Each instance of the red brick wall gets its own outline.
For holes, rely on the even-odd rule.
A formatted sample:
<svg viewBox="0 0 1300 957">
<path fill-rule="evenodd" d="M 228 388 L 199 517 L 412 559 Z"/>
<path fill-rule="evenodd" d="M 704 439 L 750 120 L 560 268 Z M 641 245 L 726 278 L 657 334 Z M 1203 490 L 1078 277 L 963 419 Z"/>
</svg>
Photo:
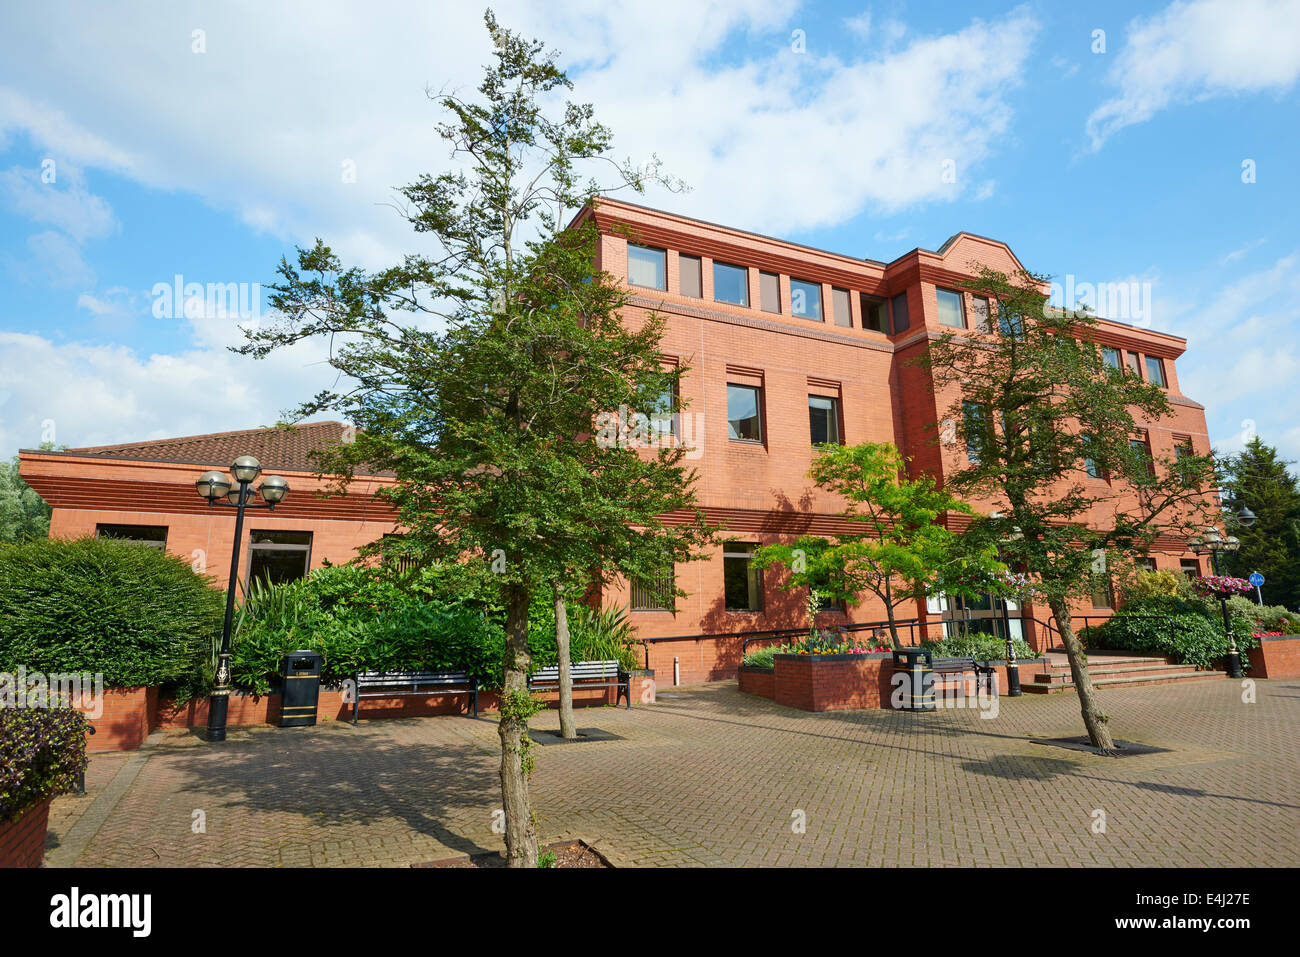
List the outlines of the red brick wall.
<svg viewBox="0 0 1300 957">
<path fill-rule="evenodd" d="M 774 678 L 774 671 L 767 669 L 740 667 L 738 674 L 739 691 L 771 699 L 775 697 Z"/>
<path fill-rule="evenodd" d="M 889 707 L 893 669 L 891 657 L 786 655 L 777 655 L 774 660 L 774 699 L 778 704 L 810 711 L 842 710 Z"/>
<path fill-rule="evenodd" d="M 51 798 L 47 798 L 14 821 L 0 825 L 0 868 L 39 868 L 43 859 Z"/>
<path fill-rule="evenodd" d="M 1254 677 L 1276 679 L 1289 679 L 1300 678 L 1300 636 L 1286 638 L 1262 638 L 1259 648 L 1250 649 L 1248 653 L 1250 665 L 1249 676 Z"/>
<path fill-rule="evenodd" d="M 157 724 L 158 688 L 138 688 L 116 689 L 104 689 L 102 714 L 97 719 L 87 715 L 96 733 L 87 735 L 87 751 L 113 751 L 132 750 L 140 747 Z"/>
</svg>

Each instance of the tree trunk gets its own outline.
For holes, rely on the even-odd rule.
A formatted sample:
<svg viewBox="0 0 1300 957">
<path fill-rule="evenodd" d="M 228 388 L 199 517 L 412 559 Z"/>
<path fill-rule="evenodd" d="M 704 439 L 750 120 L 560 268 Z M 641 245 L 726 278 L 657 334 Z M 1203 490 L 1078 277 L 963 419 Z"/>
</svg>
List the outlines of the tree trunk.
<svg viewBox="0 0 1300 957">
<path fill-rule="evenodd" d="M 571 669 L 570 637 L 567 614 L 567 607 L 561 583 L 557 581 L 554 585 L 555 601 L 556 642 L 559 673 L 558 679 L 559 691 L 559 715 L 561 736 L 566 739 L 577 739 L 573 706 L 573 691 Z"/>
<path fill-rule="evenodd" d="M 895 650 L 901 647 L 898 637 L 895 614 L 895 608 L 892 599 L 891 587 L 888 578 L 885 579 L 885 602 L 892 646 Z"/>
<path fill-rule="evenodd" d="M 502 754 L 500 769 L 508 867 L 537 867 L 538 845 L 529 792 L 529 777 L 532 765 L 531 744 L 528 735 L 528 720 L 532 711 L 527 679 L 530 657 L 527 641 L 530 598 L 528 590 L 521 586 L 511 586 L 508 597 L 505 653 L 503 658 L 504 676 L 499 726 Z"/>
<path fill-rule="evenodd" d="M 1083 719 L 1092 745 L 1105 753 L 1114 753 L 1115 747 L 1108 723 L 1108 716 L 1101 710 L 1087 667 L 1086 657 L 1082 644 L 1074 633 L 1068 608 L 1063 600 L 1051 599 L 1049 605 L 1057 621 L 1070 666 L 1073 680 L 1078 694 Z"/>
</svg>

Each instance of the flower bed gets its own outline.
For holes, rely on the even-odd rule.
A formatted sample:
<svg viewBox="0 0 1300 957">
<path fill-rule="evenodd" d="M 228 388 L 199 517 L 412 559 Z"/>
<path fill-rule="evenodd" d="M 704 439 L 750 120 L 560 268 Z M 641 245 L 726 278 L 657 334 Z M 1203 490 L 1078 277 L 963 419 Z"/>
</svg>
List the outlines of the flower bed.
<svg viewBox="0 0 1300 957">
<path fill-rule="evenodd" d="M 1300 678 L 1300 636 L 1280 634 L 1259 634 L 1258 639 L 1258 646 L 1248 649 L 1251 677 L 1275 679 L 1291 679 Z"/>
<path fill-rule="evenodd" d="M 0 712 L 0 867 L 39 867 L 43 856 L 49 805 L 52 798 L 73 789 L 86 767 L 86 719 L 80 712 L 70 709 L 2 708 Z"/>
</svg>

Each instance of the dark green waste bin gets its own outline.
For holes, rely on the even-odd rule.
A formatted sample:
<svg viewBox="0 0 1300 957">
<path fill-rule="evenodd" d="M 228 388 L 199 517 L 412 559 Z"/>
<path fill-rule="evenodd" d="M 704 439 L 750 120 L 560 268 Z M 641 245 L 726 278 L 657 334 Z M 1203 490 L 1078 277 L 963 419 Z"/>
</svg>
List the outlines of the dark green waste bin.
<svg viewBox="0 0 1300 957">
<path fill-rule="evenodd" d="M 317 722 L 320 679 L 323 660 L 322 654 L 313 651 L 301 650 L 290 653 L 282 659 L 282 699 L 280 727 L 295 727 L 314 726 Z"/>
<path fill-rule="evenodd" d="M 932 654 L 917 647 L 895 649 L 893 653 L 893 673 L 891 685 L 891 704 L 896 709 L 915 711 L 937 711 L 934 688 L 934 675 L 932 669 Z"/>
</svg>

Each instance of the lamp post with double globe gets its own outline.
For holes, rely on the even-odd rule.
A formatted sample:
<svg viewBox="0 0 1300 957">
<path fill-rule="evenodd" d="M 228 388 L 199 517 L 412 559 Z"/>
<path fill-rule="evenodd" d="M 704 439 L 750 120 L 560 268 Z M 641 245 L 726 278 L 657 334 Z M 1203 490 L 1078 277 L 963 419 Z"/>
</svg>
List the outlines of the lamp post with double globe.
<svg viewBox="0 0 1300 957">
<path fill-rule="evenodd" d="M 290 490 L 287 481 L 279 476 L 266 476 L 257 490 L 264 502 L 256 503 L 251 486 L 261 473 L 261 465 L 253 456 L 239 456 L 231 465 L 231 477 L 220 471 L 208 471 L 195 482 L 198 495 L 208 501 L 209 507 L 218 505 L 236 508 L 236 520 L 222 638 L 209 706 L 207 741 L 225 741 L 228 706 L 230 669 L 230 643 L 245 509 L 272 508 L 284 500 Z"/>
<path fill-rule="evenodd" d="M 1197 555 L 1210 554 L 1213 575 L 1221 576 L 1219 554 L 1238 551 L 1241 542 L 1234 536 L 1221 533 L 1217 527 L 1210 526 L 1200 535 L 1189 540 L 1189 547 Z M 1235 643 L 1227 605 L 1227 594 L 1220 591 L 1221 609 L 1229 648 L 1226 658 L 1228 678 L 1243 678 L 1240 653 Z M 1256 515 L 1244 506 L 1234 517 L 1224 509 L 1227 522 L 1235 521 L 1243 527 L 1250 527 L 1256 521 Z"/>
</svg>

